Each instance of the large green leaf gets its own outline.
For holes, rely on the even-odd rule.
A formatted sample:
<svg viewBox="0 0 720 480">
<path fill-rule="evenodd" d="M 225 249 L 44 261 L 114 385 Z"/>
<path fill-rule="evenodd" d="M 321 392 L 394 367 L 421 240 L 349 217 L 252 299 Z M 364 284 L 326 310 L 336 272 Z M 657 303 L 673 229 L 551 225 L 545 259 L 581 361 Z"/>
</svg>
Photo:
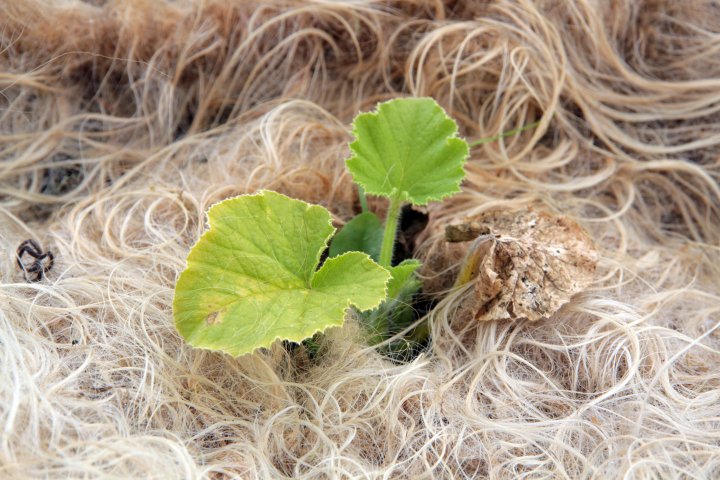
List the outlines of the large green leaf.
<svg viewBox="0 0 720 480">
<path fill-rule="evenodd" d="M 390 274 L 363 253 L 351 252 L 328 260 L 316 271 L 320 257 L 334 231 L 329 213 L 325 208 L 289 198 L 270 190 L 258 194 L 235 197 L 216 204 L 208 212 L 209 228 L 189 253 L 187 267 L 177 281 L 173 306 L 176 327 L 187 342 L 196 347 L 223 351 L 235 356 L 251 352 L 260 347 L 268 347 L 277 339 L 299 342 L 328 327 L 342 325 L 346 311 L 351 304 L 360 310 L 372 309 L 383 301 Z"/>
<path fill-rule="evenodd" d="M 468 145 L 464 140 L 456 137 L 457 125 L 432 98 L 407 98 L 393 100 L 379 104 L 376 111 L 358 115 L 353 123 L 353 134 L 356 140 L 349 145 L 353 155 L 347 161 L 347 165 L 355 181 L 363 187 L 367 193 L 389 197 L 397 195 L 400 200 L 422 206 L 433 200 L 439 200 L 460 191 L 459 185 L 464 175 L 463 164 L 468 154 Z"/>
<path fill-rule="evenodd" d="M 329 251 L 329 256 L 334 257 L 341 254 L 352 251 L 358 251 L 366 253 L 377 262 L 379 257 L 382 244 L 383 234 L 384 229 L 381 221 L 373 212 L 365 212 L 356 216 L 346 223 L 337 235 L 332 240 Z"/>
</svg>

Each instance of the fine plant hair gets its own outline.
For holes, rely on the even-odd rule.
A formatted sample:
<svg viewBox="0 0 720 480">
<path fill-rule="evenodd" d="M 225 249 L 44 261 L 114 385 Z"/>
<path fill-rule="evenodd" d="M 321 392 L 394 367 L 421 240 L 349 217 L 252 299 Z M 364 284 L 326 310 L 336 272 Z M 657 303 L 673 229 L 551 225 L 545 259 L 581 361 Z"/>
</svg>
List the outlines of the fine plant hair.
<svg viewBox="0 0 720 480">
<path fill-rule="evenodd" d="M 291 1 L 163 0 L 101 1 L 0 0 L 0 445 L 1 478 L 90 477 L 117 478 L 707 478 L 720 477 L 720 187 L 720 12 L 711 0 L 529 1 Z M 409 363 L 395 363 L 364 343 L 357 323 L 325 334 L 317 359 L 277 342 L 270 350 L 238 358 L 191 348 L 176 334 L 171 308 L 174 285 L 188 251 L 206 228 L 206 209 L 224 198 L 265 188 L 329 208 L 338 227 L 357 213 L 357 195 L 344 165 L 353 115 L 397 96 L 431 96 L 441 104 L 470 142 L 539 121 L 537 128 L 472 148 L 462 193 L 428 208 L 430 223 L 419 239 L 416 255 L 427 267 L 421 273 L 437 304 L 429 318 L 432 345 Z M 460 258 L 447 255 L 442 234 L 444 225 L 493 209 L 531 206 L 570 217 L 591 233 L 600 254 L 596 282 L 546 321 L 478 323 L 457 314 L 467 289 L 450 289 Z M 28 238 L 54 253 L 54 264 L 41 281 L 28 283 L 16 263 L 15 250 Z M 370 207 L 382 212 L 384 201 L 370 198 Z"/>
</svg>

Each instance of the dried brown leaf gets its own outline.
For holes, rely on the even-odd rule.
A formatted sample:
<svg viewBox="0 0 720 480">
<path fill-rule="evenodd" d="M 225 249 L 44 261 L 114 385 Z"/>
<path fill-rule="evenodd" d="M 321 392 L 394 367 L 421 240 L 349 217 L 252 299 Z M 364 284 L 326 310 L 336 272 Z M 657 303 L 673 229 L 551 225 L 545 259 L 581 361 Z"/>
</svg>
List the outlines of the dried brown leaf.
<svg viewBox="0 0 720 480">
<path fill-rule="evenodd" d="M 487 226 L 490 232 L 477 237 L 469 246 L 455 286 L 473 282 L 473 288 L 469 290 L 462 307 L 465 312 L 480 321 L 511 319 L 526 319 L 534 321 L 549 317 L 570 300 L 573 295 L 584 290 L 592 282 L 597 264 L 597 251 L 589 235 L 576 223 L 565 217 L 527 208 L 513 211 L 493 210 L 465 222 Z"/>
</svg>

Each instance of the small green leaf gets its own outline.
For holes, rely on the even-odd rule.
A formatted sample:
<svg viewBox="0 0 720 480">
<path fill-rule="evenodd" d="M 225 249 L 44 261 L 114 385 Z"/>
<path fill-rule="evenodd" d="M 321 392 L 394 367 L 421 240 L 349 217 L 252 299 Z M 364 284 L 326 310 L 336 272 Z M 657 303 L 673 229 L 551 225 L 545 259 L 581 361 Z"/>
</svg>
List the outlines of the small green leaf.
<svg viewBox="0 0 720 480">
<path fill-rule="evenodd" d="M 190 344 L 196 347 L 223 351 L 235 356 L 251 352 L 260 347 L 268 347 L 277 339 L 299 342 L 328 327 L 341 325 L 350 304 L 361 310 L 374 308 L 384 300 L 389 273 L 363 253 L 351 252 L 328 260 L 316 271 L 321 254 L 334 231 L 329 213 L 325 208 L 289 198 L 270 190 L 258 194 L 235 197 L 216 204 L 208 212 L 209 228 L 189 253 L 187 267 L 178 278 L 173 305 L 174 317 L 177 329 Z"/>
<path fill-rule="evenodd" d="M 414 295 L 420 291 L 422 283 L 414 273 L 421 265 L 420 261 L 413 259 L 407 259 L 396 266 L 390 268 L 391 278 L 388 284 L 388 298 L 372 311 L 364 312 L 361 316 L 371 332 L 370 343 L 375 344 L 380 342 L 409 326 L 415 319 L 415 311 L 412 304 Z"/>
<path fill-rule="evenodd" d="M 383 233 L 384 229 L 381 221 L 373 212 L 365 212 L 356 216 L 349 221 L 332 240 L 329 251 L 329 256 L 334 257 L 341 254 L 352 251 L 358 251 L 366 253 L 374 260 L 377 261 L 379 257 L 382 244 Z"/>
<path fill-rule="evenodd" d="M 388 286 L 388 297 L 381 305 L 379 309 L 385 309 L 389 318 L 389 332 L 393 334 L 405 328 L 414 321 L 416 312 L 413 307 L 413 298 L 421 289 L 422 283 L 415 274 L 416 270 L 422 265 L 420 261 L 413 259 L 408 259 L 396 266 L 391 268 L 390 272 L 392 276 Z"/>
<path fill-rule="evenodd" d="M 390 268 L 391 278 L 388 284 L 388 300 L 396 299 L 405 291 L 412 290 L 413 294 L 417 292 L 421 283 L 413 273 L 422 265 L 421 262 L 415 259 L 407 259 L 396 266 Z"/>
<path fill-rule="evenodd" d="M 433 200 L 439 200 L 460 191 L 459 185 L 464 176 L 463 165 L 469 149 L 465 140 L 457 137 L 457 125 L 432 98 L 406 98 L 392 100 L 378 105 L 377 111 L 358 115 L 353 123 L 353 134 L 356 140 L 349 145 L 353 155 L 347 161 L 347 165 L 355 181 L 363 187 L 367 193 L 389 197 L 398 196 L 399 200 L 408 201 L 416 205 L 423 205 Z"/>
</svg>

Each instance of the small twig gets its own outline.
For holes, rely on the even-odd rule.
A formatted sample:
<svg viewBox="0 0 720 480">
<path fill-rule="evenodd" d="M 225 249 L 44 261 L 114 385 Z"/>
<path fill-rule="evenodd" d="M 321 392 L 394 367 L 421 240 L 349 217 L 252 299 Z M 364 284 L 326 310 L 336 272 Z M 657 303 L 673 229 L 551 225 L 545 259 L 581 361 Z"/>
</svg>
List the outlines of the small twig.
<svg viewBox="0 0 720 480">
<path fill-rule="evenodd" d="M 490 233 L 490 229 L 487 225 L 476 222 L 467 222 L 469 223 L 464 223 L 452 225 L 447 225 L 445 228 L 445 240 L 452 243 L 471 241 L 482 235 L 486 235 Z"/>
<path fill-rule="evenodd" d="M 473 142 L 469 142 L 469 147 L 472 148 L 484 144 L 499 140 L 499 139 L 504 138 L 515 135 L 524 131 L 537 127 L 541 122 L 540 120 L 533 122 L 516 129 L 500 133 L 500 134 L 490 137 L 482 138 Z"/>
</svg>

